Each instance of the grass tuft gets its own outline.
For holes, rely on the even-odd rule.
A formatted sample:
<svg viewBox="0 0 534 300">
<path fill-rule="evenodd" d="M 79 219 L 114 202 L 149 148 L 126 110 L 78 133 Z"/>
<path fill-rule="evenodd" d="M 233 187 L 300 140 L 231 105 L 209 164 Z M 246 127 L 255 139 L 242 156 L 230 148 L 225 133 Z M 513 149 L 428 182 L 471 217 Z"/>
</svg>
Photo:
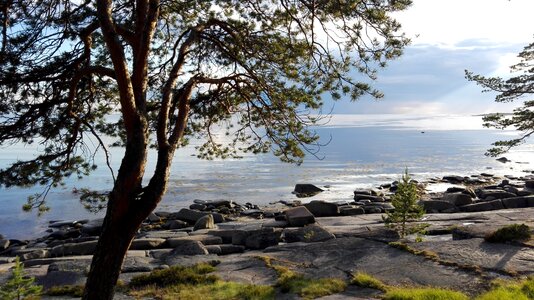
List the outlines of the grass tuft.
<svg viewBox="0 0 534 300">
<path fill-rule="evenodd" d="M 388 290 L 388 286 L 381 281 L 366 273 L 361 272 L 357 272 L 353 277 L 351 281 L 351 284 L 366 288 L 370 288 L 378 290 L 385 292 Z"/>
<path fill-rule="evenodd" d="M 83 285 L 65 285 L 61 286 L 54 286 L 46 290 L 45 294 L 49 296 L 67 296 L 80 297 L 83 295 L 84 287 Z"/>
<path fill-rule="evenodd" d="M 511 281 L 499 280 L 492 283 L 493 286 L 491 290 L 483 294 L 476 298 L 476 300 L 489 300 L 512 299 L 517 300 L 530 299 L 534 299 L 534 277 L 530 277 L 526 279 L 519 281 Z"/>
<path fill-rule="evenodd" d="M 156 270 L 146 275 L 135 276 L 130 282 L 129 287 L 134 288 L 153 285 L 160 287 L 179 284 L 189 284 L 196 285 L 201 284 L 214 283 L 218 278 L 214 275 L 207 275 L 216 269 L 212 266 L 206 263 L 202 263 L 190 267 L 176 266 L 171 267 L 168 269 Z"/>
<path fill-rule="evenodd" d="M 437 288 L 395 288 L 388 291 L 382 299 L 389 300 L 467 300 L 470 298 L 468 296 L 460 292 L 445 289 Z"/>
<path fill-rule="evenodd" d="M 512 224 L 507 226 L 506 226 L 499 229 L 485 237 L 485 240 L 492 243 L 503 243 L 515 241 L 522 241 L 530 239 L 531 235 L 529 226 L 522 224 Z"/>
</svg>

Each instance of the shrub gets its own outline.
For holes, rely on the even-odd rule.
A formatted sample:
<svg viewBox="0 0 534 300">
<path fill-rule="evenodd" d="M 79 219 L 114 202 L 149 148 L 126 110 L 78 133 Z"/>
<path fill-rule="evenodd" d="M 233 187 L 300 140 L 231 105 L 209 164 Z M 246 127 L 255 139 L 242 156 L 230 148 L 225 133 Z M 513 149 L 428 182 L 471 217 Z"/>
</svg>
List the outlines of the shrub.
<svg viewBox="0 0 534 300">
<path fill-rule="evenodd" d="M 397 192 L 393 195 L 391 203 L 395 208 L 393 211 L 387 212 L 385 218 L 383 215 L 383 219 L 387 227 L 395 229 L 400 234 L 401 238 L 405 237 L 409 229 L 407 223 L 420 220 L 424 214 L 423 208 L 419 205 L 417 203 L 419 196 L 419 192 L 415 183 L 410 179 L 407 168 L 398 185 Z"/>
<path fill-rule="evenodd" d="M 484 238 L 486 241 L 494 243 L 503 243 L 507 242 L 516 241 L 526 240 L 530 239 L 531 235 L 529 226 L 522 224 L 513 224 L 506 226 L 499 229 Z"/>
<path fill-rule="evenodd" d="M 34 284 L 35 278 L 25 276 L 24 268 L 18 256 L 17 256 L 15 261 L 15 265 L 10 276 L 8 280 L 5 284 L 0 287 L 0 299 L 5 300 L 10 300 L 14 299 L 18 300 L 23 299 L 30 299 L 36 297 L 40 295 L 42 291 L 42 287 Z"/>
</svg>

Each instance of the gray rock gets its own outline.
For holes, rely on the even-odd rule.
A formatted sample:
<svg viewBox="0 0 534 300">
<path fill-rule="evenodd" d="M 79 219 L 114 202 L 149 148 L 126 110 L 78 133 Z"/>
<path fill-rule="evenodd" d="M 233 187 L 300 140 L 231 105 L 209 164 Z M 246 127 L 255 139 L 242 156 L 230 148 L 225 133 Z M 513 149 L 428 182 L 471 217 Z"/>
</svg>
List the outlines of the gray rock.
<svg viewBox="0 0 534 300">
<path fill-rule="evenodd" d="M 134 239 L 131 244 L 129 249 L 132 250 L 148 250 L 152 249 L 161 248 L 165 244 L 166 240 L 162 238 L 140 238 L 138 239 Z"/>
<path fill-rule="evenodd" d="M 212 215 L 210 214 L 208 215 L 206 215 L 197 220 L 197 221 L 194 226 L 193 231 L 204 229 L 213 229 L 217 228 L 214 222 L 214 219 Z"/>
<path fill-rule="evenodd" d="M 355 194 L 354 196 L 354 200 L 357 201 L 365 200 L 369 200 L 372 202 L 384 202 L 385 200 L 384 198 L 380 196 L 368 195 L 363 195 Z"/>
<path fill-rule="evenodd" d="M 245 244 L 246 248 L 253 249 L 264 249 L 268 247 L 278 245 L 280 240 L 281 232 L 280 230 L 268 230 L 264 229 L 258 232 L 252 232 L 246 237 Z"/>
<path fill-rule="evenodd" d="M 185 228 L 189 226 L 187 222 L 179 220 L 169 220 L 161 227 L 169 229 L 180 229 Z"/>
<path fill-rule="evenodd" d="M 199 235 L 197 236 L 192 236 L 181 238 L 171 238 L 167 239 L 167 245 L 172 248 L 178 247 L 180 245 L 185 243 L 189 243 L 189 241 L 196 241 L 200 242 L 205 245 L 213 245 L 222 244 L 222 238 L 218 237 L 219 236 L 203 235 Z"/>
<path fill-rule="evenodd" d="M 534 180 L 526 180 L 525 183 L 525 187 L 530 189 L 534 189 Z"/>
<path fill-rule="evenodd" d="M 221 255 L 233 254 L 238 253 L 242 253 L 245 251 L 245 247 L 241 245 L 223 244 L 222 245 L 218 245 L 221 250 Z"/>
<path fill-rule="evenodd" d="M 99 219 L 92 220 L 83 225 L 80 229 L 80 231 L 84 234 L 92 236 L 97 236 L 101 233 L 104 220 L 103 218 Z"/>
<path fill-rule="evenodd" d="M 297 207 L 289 209 L 284 211 L 284 213 L 289 224 L 291 226 L 301 227 L 310 224 L 315 223 L 315 218 L 313 214 L 305 207 L 303 206 L 299 206 L 301 207 Z"/>
<path fill-rule="evenodd" d="M 460 193 L 466 191 L 466 188 L 464 187 L 457 186 L 453 186 L 448 188 L 447 189 L 445 193 Z"/>
<path fill-rule="evenodd" d="M 0 251 L 6 250 L 10 245 L 10 240 L 4 239 L 0 239 Z"/>
<path fill-rule="evenodd" d="M 383 209 L 381 207 L 375 206 L 364 206 L 363 208 L 366 214 L 370 214 L 381 213 L 383 212 Z"/>
<path fill-rule="evenodd" d="M 502 204 L 503 204 L 504 208 L 510 209 L 515 208 L 523 208 L 528 207 L 527 197 L 512 197 L 510 198 L 506 198 L 501 200 Z"/>
<path fill-rule="evenodd" d="M 142 233 L 137 237 L 140 238 L 150 238 L 163 239 L 174 238 L 187 237 L 189 236 L 186 232 L 170 230 L 161 230 L 157 231 L 150 231 Z"/>
<path fill-rule="evenodd" d="M 157 215 L 154 213 L 150 213 L 148 217 L 147 216 L 147 220 L 151 222 L 152 223 L 156 223 L 161 221 L 161 217 Z"/>
<path fill-rule="evenodd" d="M 444 176 L 442 179 L 445 181 L 452 183 L 459 183 L 463 182 L 465 178 L 463 176 L 453 175 L 447 175 L 449 176 Z"/>
<path fill-rule="evenodd" d="M 169 255 L 172 251 L 172 249 L 156 249 L 148 251 L 148 256 L 157 259 L 161 259 Z"/>
<path fill-rule="evenodd" d="M 24 261 L 34 259 L 39 259 L 46 258 L 50 257 L 50 253 L 48 249 L 34 249 L 33 251 L 29 252 L 26 253 L 20 256 L 21 260 Z"/>
<path fill-rule="evenodd" d="M 253 217 L 258 218 L 263 216 L 264 215 L 264 211 L 260 209 L 247 209 L 243 211 L 240 214 L 244 216 Z"/>
<path fill-rule="evenodd" d="M 207 209 L 207 206 L 204 204 L 196 203 L 194 203 L 190 205 L 189 208 L 193 210 L 203 211 Z"/>
<path fill-rule="evenodd" d="M 221 214 L 208 212 L 203 212 L 184 208 L 179 211 L 179 212 L 171 214 L 168 219 L 177 219 L 188 222 L 189 223 L 194 224 L 201 218 L 206 215 L 212 214 L 215 223 L 220 223 L 224 222 L 224 218 Z"/>
<path fill-rule="evenodd" d="M 74 238 L 80 236 L 80 232 L 78 229 L 74 229 L 70 228 L 71 229 L 63 229 L 57 230 L 51 233 L 48 237 L 57 240 L 65 240 L 70 238 Z"/>
<path fill-rule="evenodd" d="M 500 199 L 495 200 L 476 203 L 468 205 L 463 206 L 460 208 L 462 211 L 469 212 L 475 212 L 488 211 L 493 210 L 504 209 L 504 207 Z"/>
<path fill-rule="evenodd" d="M 314 200 L 304 205 L 308 211 L 314 215 L 315 217 L 319 217 L 338 216 L 339 214 L 339 208 L 337 204 L 318 200 Z"/>
<path fill-rule="evenodd" d="M 450 209 L 457 208 L 454 204 L 447 201 L 435 200 L 430 200 L 426 201 L 419 201 L 419 204 L 423 206 L 424 210 L 429 213 L 441 212 Z"/>
<path fill-rule="evenodd" d="M 50 221 L 48 227 L 54 228 L 69 227 L 74 227 L 78 224 L 84 224 L 90 221 L 88 220 L 75 220 L 73 221 Z"/>
<path fill-rule="evenodd" d="M 174 248 L 171 252 L 168 257 L 170 257 L 180 255 L 205 255 L 209 254 L 209 253 L 205 246 L 200 241 L 190 240 L 185 240 L 187 241 L 183 241 L 175 247 Z"/>
<path fill-rule="evenodd" d="M 294 193 L 298 196 L 301 197 L 307 197 L 315 195 L 323 191 L 324 190 L 312 184 L 296 184 L 294 189 Z"/>
<path fill-rule="evenodd" d="M 50 255 L 56 257 L 56 256 L 79 255 L 90 255 L 94 253 L 96 246 L 98 241 L 86 241 L 88 242 L 76 243 L 69 243 L 62 245 L 56 246 L 50 250 Z"/>
<path fill-rule="evenodd" d="M 482 199 L 492 198 L 495 199 L 501 199 L 505 198 L 516 197 L 517 195 L 503 190 L 493 189 L 479 189 L 477 193 L 478 197 Z"/>
<path fill-rule="evenodd" d="M 456 206 L 461 206 L 471 204 L 473 203 L 473 200 L 470 195 L 469 195 L 462 193 L 445 193 L 441 199 L 442 201 L 446 201 L 455 205 Z"/>
<path fill-rule="evenodd" d="M 357 189 L 353 191 L 354 195 L 370 195 L 368 196 L 372 195 L 372 194 L 371 190 L 365 189 Z"/>
<path fill-rule="evenodd" d="M 348 216 L 364 214 L 365 212 L 365 211 L 362 207 L 358 206 L 350 206 L 346 207 L 340 207 L 340 214 L 344 216 Z"/>
<path fill-rule="evenodd" d="M 156 267 L 154 264 L 154 259 L 150 257 L 126 257 L 124 260 L 121 270 L 121 273 L 126 273 L 145 272 L 149 272 L 153 271 Z"/>
<path fill-rule="evenodd" d="M 220 245 L 209 245 L 207 246 L 204 247 L 208 250 L 209 255 L 210 254 L 222 255 L 222 251 Z"/>
<path fill-rule="evenodd" d="M 503 163 L 511 162 L 511 160 L 510 160 L 505 157 L 501 157 L 497 159 L 496 160 Z"/>
<path fill-rule="evenodd" d="M 235 230 L 231 229 L 218 229 L 214 230 L 210 230 L 206 233 L 209 235 L 220 237 L 222 239 L 222 243 L 227 244 L 233 243 L 232 242 L 232 237 L 235 233 Z"/>
<path fill-rule="evenodd" d="M 304 243 L 320 242 L 336 238 L 334 235 L 324 228 L 316 224 L 312 224 L 301 228 L 288 228 L 283 231 L 284 241 L 289 243 L 296 242 L 306 242 Z"/>
</svg>

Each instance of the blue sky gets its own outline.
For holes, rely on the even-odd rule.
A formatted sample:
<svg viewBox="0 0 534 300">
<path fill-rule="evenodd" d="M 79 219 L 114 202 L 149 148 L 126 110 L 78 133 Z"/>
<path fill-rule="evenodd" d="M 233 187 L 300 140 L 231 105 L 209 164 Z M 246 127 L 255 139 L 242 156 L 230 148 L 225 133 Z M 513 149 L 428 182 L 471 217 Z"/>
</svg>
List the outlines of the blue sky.
<svg viewBox="0 0 534 300">
<path fill-rule="evenodd" d="M 481 88 L 463 78 L 465 69 L 487 76 L 509 76 L 509 66 L 517 62 L 516 54 L 526 45 L 534 40 L 534 18 L 530 15 L 534 10 L 534 0 L 414 0 L 411 8 L 404 12 L 397 14 L 396 18 L 402 23 L 405 33 L 413 40 L 401 58 L 390 62 L 387 68 L 380 71 L 374 85 L 385 93 L 385 97 L 377 102 L 369 98 L 363 98 L 355 103 L 340 101 L 335 103 L 333 113 L 398 114 L 475 114 L 499 111 L 511 111 L 516 104 L 500 104 L 493 101 L 494 95 L 487 93 L 481 93 Z"/>
</svg>

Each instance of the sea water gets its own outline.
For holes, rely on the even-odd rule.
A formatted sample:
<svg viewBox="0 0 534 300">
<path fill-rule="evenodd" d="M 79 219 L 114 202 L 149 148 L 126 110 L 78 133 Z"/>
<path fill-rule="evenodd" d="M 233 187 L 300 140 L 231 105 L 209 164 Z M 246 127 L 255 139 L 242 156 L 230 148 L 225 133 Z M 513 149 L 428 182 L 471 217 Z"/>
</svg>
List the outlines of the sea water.
<svg viewBox="0 0 534 300">
<path fill-rule="evenodd" d="M 172 168 L 168 189 L 163 201 L 156 210 L 176 211 L 191 204 L 194 199 L 210 200 L 226 199 L 241 203 L 250 203 L 262 205 L 282 200 L 298 199 L 291 193 L 296 183 L 310 183 L 325 188 L 325 192 L 302 201 L 319 199 L 331 201 L 351 200 L 353 189 L 372 187 L 399 179 L 406 167 L 415 179 L 423 180 L 444 175 L 469 175 L 484 172 L 499 175 L 522 175 L 531 169 L 534 161 L 534 145 L 526 144 L 504 155 L 513 162 L 503 164 L 484 154 L 494 141 L 515 137 L 517 132 L 483 129 L 481 118 L 476 116 L 342 115 L 335 115 L 323 126 L 315 128 L 323 144 L 314 155 L 309 154 L 300 166 L 280 162 L 273 154 L 247 155 L 240 159 L 206 161 L 195 158 L 195 140 L 190 147 L 177 150 Z M 98 218 L 103 216 L 103 212 L 95 214 L 86 211 L 79 202 L 75 189 L 86 188 L 101 191 L 110 191 L 113 182 L 110 171 L 105 165 L 103 157 L 97 157 L 98 170 L 83 179 L 67 179 L 65 185 L 52 190 L 46 198 L 52 210 L 39 218 L 35 212 L 25 213 L 20 209 L 28 196 L 42 191 L 43 187 L 0 189 L 0 233 L 9 238 L 25 239 L 43 235 L 50 220 L 69 220 Z M 31 158 L 40 149 L 17 145 L 0 149 L 0 167 L 16 160 Z M 112 166 L 116 171 L 123 153 L 123 149 L 113 148 L 112 153 Z M 150 154 L 147 175 L 151 175 L 155 153 Z"/>
</svg>

